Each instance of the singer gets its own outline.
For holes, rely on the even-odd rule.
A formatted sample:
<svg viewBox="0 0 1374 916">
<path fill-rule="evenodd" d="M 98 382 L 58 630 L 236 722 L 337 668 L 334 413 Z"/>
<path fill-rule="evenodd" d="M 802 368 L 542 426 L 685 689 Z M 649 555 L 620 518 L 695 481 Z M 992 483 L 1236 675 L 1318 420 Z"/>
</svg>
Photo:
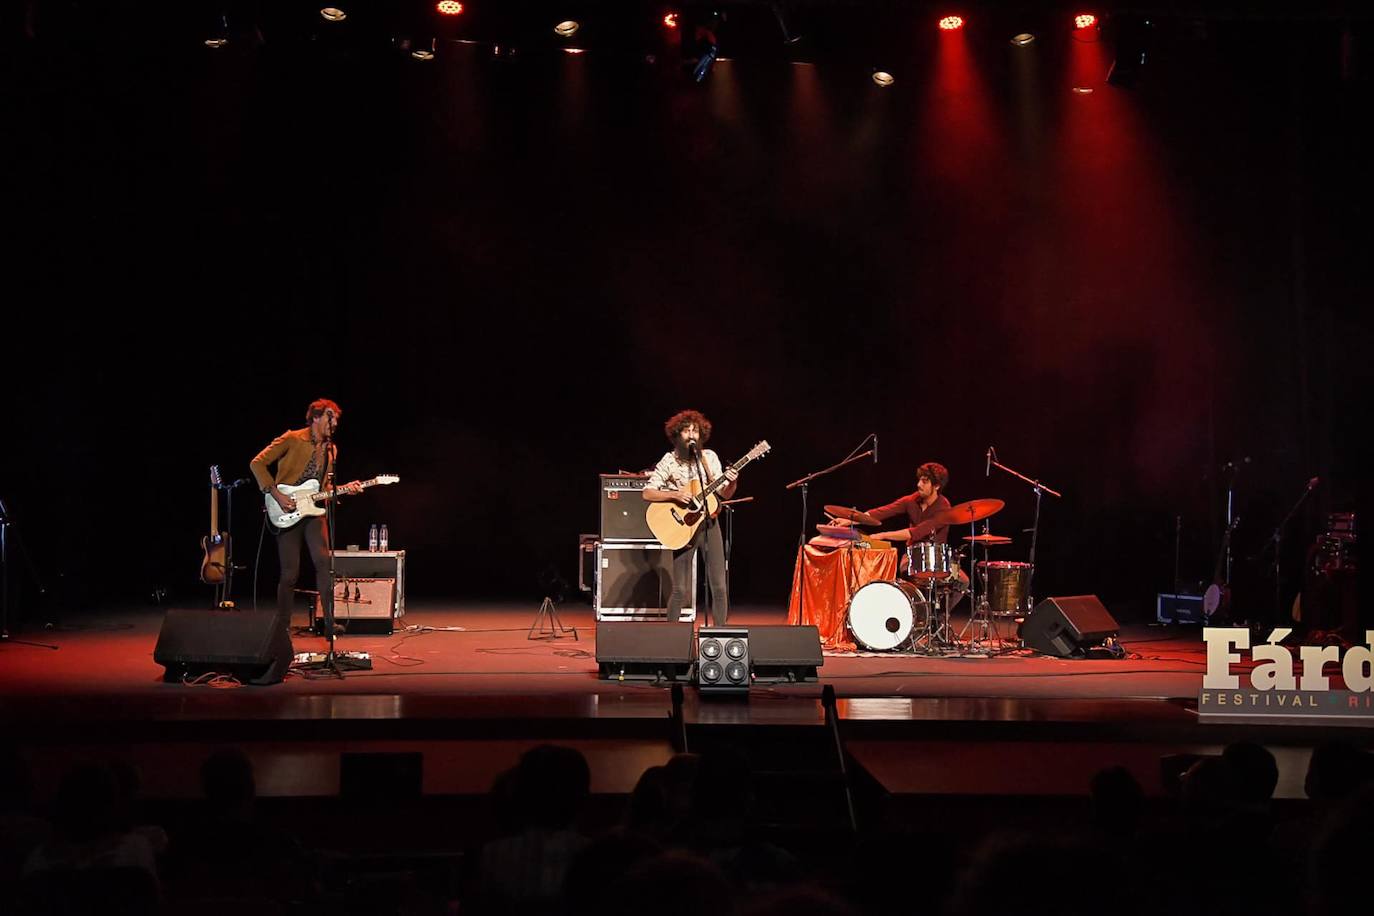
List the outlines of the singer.
<svg viewBox="0 0 1374 916">
<path fill-rule="evenodd" d="M 735 493 L 737 472 L 732 469 L 723 469 L 716 452 L 704 447 L 711 437 L 712 425 L 703 414 L 695 410 L 684 410 L 670 417 L 664 425 L 664 432 L 672 447 L 657 463 L 643 491 L 643 498 L 649 502 L 672 502 L 684 507 L 692 504 L 691 482 L 695 480 L 703 487 L 723 474 L 729 482 L 717 492 L 721 499 L 730 499 Z M 725 625 L 728 614 L 728 586 L 722 536 L 719 526 L 708 514 L 690 543 L 673 553 L 672 589 L 668 604 L 668 621 L 677 621 L 687 590 L 691 585 L 691 561 L 699 553 L 704 557 L 710 596 L 711 619 L 714 626 Z"/>
<path fill-rule="evenodd" d="M 337 452 L 333 440 L 342 411 L 333 400 L 317 399 L 309 405 L 306 415 L 307 426 L 301 429 L 289 430 L 277 437 L 249 462 L 252 474 L 263 493 L 269 495 L 286 511 L 295 510 L 294 498 L 277 491 L 276 484 L 300 485 L 312 479 L 320 482 L 322 489 L 327 489 L 332 482 Z M 289 629 L 294 589 L 299 577 L 301 545 L 304 540 L 315 568 L 316 585 L 322 600 L 332 605 L 328 535 L 325 516 L 312 516 L 284 530 L 269 526 L 276 536 L 280 566 L 280 577 L 277 590 L 278 624 Z M 268 467 L 275 462 L 275 469 L 269 473 Z"/>
</svg>

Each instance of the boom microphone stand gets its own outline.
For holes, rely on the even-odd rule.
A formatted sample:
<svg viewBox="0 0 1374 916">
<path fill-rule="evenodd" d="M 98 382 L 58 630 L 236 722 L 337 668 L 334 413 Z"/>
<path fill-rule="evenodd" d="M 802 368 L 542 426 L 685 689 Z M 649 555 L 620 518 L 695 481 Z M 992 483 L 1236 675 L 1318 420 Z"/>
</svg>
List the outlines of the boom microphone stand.
<svg viewBox="0 0 1374 916">
<path fill-rule="evenodd" d="M 10 529 L 14 524 L 2 499 L 0 499 L 0 645 L 20 645 L 57 650 L 57 645 L 33 641 L 13 639 L 8 629 L 10 614 L 10 590 L 11 584 L 9 575 L 11 563 L 9 552 Z M 30 562 L 30 572 L 38 582 Z M 41 583 L 39 583 L 39 592 L 43 591 Z"/>
<path fill-rule="evenodd" d="M 807 524 L 808 512 L 807 507 L 810 482 L 871 455 L 876 459 L 876 434 L 871 434 L 859 445 L 860 450 L 871 438 L 875 443 L 875 448 L 856 454 L 852 453 L 849 457 L 834 465 L 807 475 L 786 485 L 785 489 L 801 489 L 801 524 L 798 545 L 798 554 L 804 564 L 804 550 L 807 538 Z M 798 586 L 798 615 L 797 626 L 804 625 L 804 615 L 805 587 L 804 576 L 799 575 Z M 804 573 L 804 565 L 799 569 Z"/>
<path fill-rule="evenodd" d="M 328 648 L 325 656 L 321 661 L 297 667 L 302 671 L 328 672 L 338 679 L 344 679 L 346 670 L 366 670 L 371 668 L 370 659 L 346 657 L 340 658 L 335 649 L 334 581 L 335 577 L 334 553 L 335 533 L 335 508 L 337 501 L 336 477 L 333 465 L 333 450 L 332 438 L 326 438 L 325 443 L 325 465 L 324 478 L 328 483 L 328 496 L 325 509 L 326 531 L 326 547 L 329 558 L 329 571 L 327 589 L 320 589 L 320 596 L 324 618 Z"/>
<path fill-rule="evenodd" d="M 1033 579 L 1035 572 L 1035 563 L 1042 493 L 1047 493 L 1057 498 L 1062 498 L 1062 494 L 1050 488 L 1039 481 L 1026 476 L 1015 470 L 1000 463 L 997 458 L 995 449 L 990 446 L 988 452 L 989 468 L 995 467 L 1023 481 L 1031 486 L 1035 494 L 1036 499 L 1029 556 L 1030 569 L 1027 581 L 1027 600 L 1033 605 Z"/>
<path fill-rule="evenodd" d="M 1284 529 L 1297 511 L 1320 482 L 1319 477 L 1314 477 L 1309 480 L 1300 496 L 1276 527 L 1264 549 L 1273 551 L 1274 599 L 1274 615 L 1271 626 L 1278 626 L 1282 618 L 1281 551 L 1281 545 Z"/>
</svg>

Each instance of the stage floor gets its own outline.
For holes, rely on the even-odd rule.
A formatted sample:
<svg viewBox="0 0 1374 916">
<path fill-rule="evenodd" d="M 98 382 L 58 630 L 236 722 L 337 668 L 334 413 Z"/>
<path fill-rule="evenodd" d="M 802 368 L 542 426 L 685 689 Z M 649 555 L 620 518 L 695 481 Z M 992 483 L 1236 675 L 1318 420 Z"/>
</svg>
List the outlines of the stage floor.
<svg viewBox="0 0 1374 916">
<path fill-rule="evenodd" d="M 618 697 L 663 692 L 660 687 L 637 682 L 612 682 L 597 678 L 595 621 L 588 606 L 570 603 L 558 609 L 565 626 L 576 628 L 578 638 L 528 639 L 538 605 L 425 603 L 412 606 L 394 634 L 350 634 L 337 637 L 336 649 L 370 653 L 373 669 L 349 673 L 344 680 L 290 676 L 284 683 L 266 688 L 243 688 L 246 694 L 288 696 L 385 695 L 463 697 Z M 819 683 L 830 684 L 841 698 L 1006 698 L 1186 701 L 1197 697 L 1206 660 L 1198 630 L 1143 627 L 1124 629 L 1121 640 L 1129 654 L 1123 659 L 1059 659 L 1020 653 L 989 657 L 984 652 L 938 657 L 892 653 L 826 654 Z M 161 682 L 163 670 L 151 657 L 163 614 L 159 608 L 88 614 L 80 625 L 16 634 L 16 638 L 52 644 L 56 650 L 12 644 L 0 666 L 0 693 L 29 699 L 97 697 L 137 703 L 187 695 L 197 689 Z M 784 624 L 782 609 L 742 608 L 731 617 L 731 624 Z M 327 641 L 304 631 L 307 621 L 302 613 L 292 620 L 295 652 L 324 652 Z M 817 696 L 821 688 L 811 685 L 756 686 L 757 696 Z"/>
<path fill-rule="evenodd" d="M 267 794 L 326 793 L 338 790 L 338 767 L 316 766 L 320 758 L 371 750 L 418 749 L 431 758 L 455 753 L 464 764 L 436 767 L 426 793 L 483 792 L 491 777 L 533 741 L 574 742 L 598 762 L 598 791 L 627 792 L 645 766 L 668 759 L 674 744 L 670 690 L 647 682 L 598 679 L 594 622 L 587 605 L 565 604 L 558 612 L 579 638 L 529 640 L 538 604 L 494 604 L 414 603 L 395 634 L 339 636 L 337 649 L 371 653 L 374 668 L 338 679 L 293 675 L 277 686 L 222 688 L 165 683 L 152 655 L 164 610 L 149 608 L 85 615 L 80 625 L 20 633 L 0 650 L 0 723 L 10 732 L 65 759 L 97 746 L 143 747 L 172 771 L 166 791 L 194 793 L 195 749 L 218 743 L 253 744 L 264 757 L 295 762 L 265 777 Z M 849 751 L 890 792 L 1077 792 L 1102 762 L 1124 762 L 1155 782 L 1161 753 L 1208 753 L 1239 737 L 1290 746 L 1302 754 L 1331 729 L 1199 724 L 1194 710 L 1206 660 L 1197 629 L 1126 627 L 1120 635 L 1126 658 L 1070 660 L 1015 654 L 996 657 L 932 657 L 898 654 L 826 655 L 818 683 L 754 687 L 747 698 L 708 700 L 687 689 L 682 719 L 689 729 L 814 729 L 825 724 L 821 687 L 833 685 Z M 740 608 L 731 623 L 783 624 L 781 608 Z M 324 651 L 325 640 L 298 629 L 293 641 L 296 652 Z M 1288 788 L 1299 792 L 1304 756 L 1288 761 Z M 172 745 L 185 752 L 170 769 L 164 763 Z M 56 649 L 24 645 L 19 640 L 46 642 Z"/>
</svg>

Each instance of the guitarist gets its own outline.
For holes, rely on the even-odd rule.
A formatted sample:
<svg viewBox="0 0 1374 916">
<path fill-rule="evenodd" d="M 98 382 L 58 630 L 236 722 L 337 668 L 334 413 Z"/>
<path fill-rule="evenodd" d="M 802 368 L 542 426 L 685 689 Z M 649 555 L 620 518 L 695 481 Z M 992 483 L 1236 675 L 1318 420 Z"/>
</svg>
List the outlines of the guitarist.
<svg viewBox="0 0 1374 916">
<path fill-rule="evenodd" d="M 712 425 L 703 414 L 695 410 L 684 410 L 670 417 L 663 427 L 672 448 L 657 463 L 643 491 L 644 500 L 651 502 L 671 502 L 686 508 L 692 504 L 691 483 L 696 480 L 703 488 L 723 473 L 728 481 L 718 492 L 720 499 L 729 499 L 735 493 L 737 473 L 734 469 L 722 469 L 721 461 L 713 450 L 704 447 L 711 435 Z M 672 568 L 672 589 L 668 605 L 668 619 L 676 622 L 689 587 L 692 558 L 699 552 L 704 558 L 710 595 L 711 618 L 714 626 L 725 626 L 728 613 L 728 586 L 722 537 L 719 525 L 708 515 L 688 546 L 674 552 Z"/>
<path fill-rule="evenodd" d="M 272 498 L 287 512 L 295 510 L 295 500 L 277 489 L 277 484 L 300 485 L 313 478 L 325 489 L 332 480 L 337 450 L 332 440 L 341 415 L 340 407 L 330 399 L 317 399 L 308 406 L 305 428 L 286 431 L 276 438 L 250 462 L 251 471 L 262 492 Z M 277 597 L 278 612 L 289 625 L 294 589 L 299 577 L 301 544 L 306 543 L 315 569 L 316 583 L 322 601 L 332 605 L 328 535 L 325 516 L 312 516 L 284 530 L 270 525 L 277 540 L 280 569 Z M 332 607 L 326 606 L 326 619 L 332 619 Z M 269 473 L 268 466 L 275 462 L 275 469 Z"/>
</svg>

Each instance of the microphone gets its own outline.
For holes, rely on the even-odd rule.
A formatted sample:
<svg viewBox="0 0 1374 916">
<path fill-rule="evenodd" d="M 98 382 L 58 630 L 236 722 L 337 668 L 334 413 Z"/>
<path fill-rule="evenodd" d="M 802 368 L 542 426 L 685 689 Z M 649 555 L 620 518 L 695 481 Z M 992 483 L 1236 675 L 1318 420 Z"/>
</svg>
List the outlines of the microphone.
<svg viewBox="0 0 1374 916">
<path fill-rule="evenodd" d="M 700 454 L 700 448 L 696 440 L 689 440 L 688 445 L 689 453 L 694 454 Z"/>
<path fill-rule="evenodd" d="M 1319 483 L 1319 477 L 1314 476 L 1314 477 L 1310 479 L 1307 485 L 1307 489 L 1309 492 L 1317 487 Z"/>
<path fill-rule="evenodd" d="M 879 443 L 878 434 L 872 434 L 873 442 L 873 460 L 874 464 L 878 463 L 878 449 Z"/>
<path fill-rule="evenodd" d="M 990 472 L 993 455 L 993 450 L 991 446 L 989 446 L 986 455 L 986 459 L 985 476 L 990 476 Z"/>
</svg>

